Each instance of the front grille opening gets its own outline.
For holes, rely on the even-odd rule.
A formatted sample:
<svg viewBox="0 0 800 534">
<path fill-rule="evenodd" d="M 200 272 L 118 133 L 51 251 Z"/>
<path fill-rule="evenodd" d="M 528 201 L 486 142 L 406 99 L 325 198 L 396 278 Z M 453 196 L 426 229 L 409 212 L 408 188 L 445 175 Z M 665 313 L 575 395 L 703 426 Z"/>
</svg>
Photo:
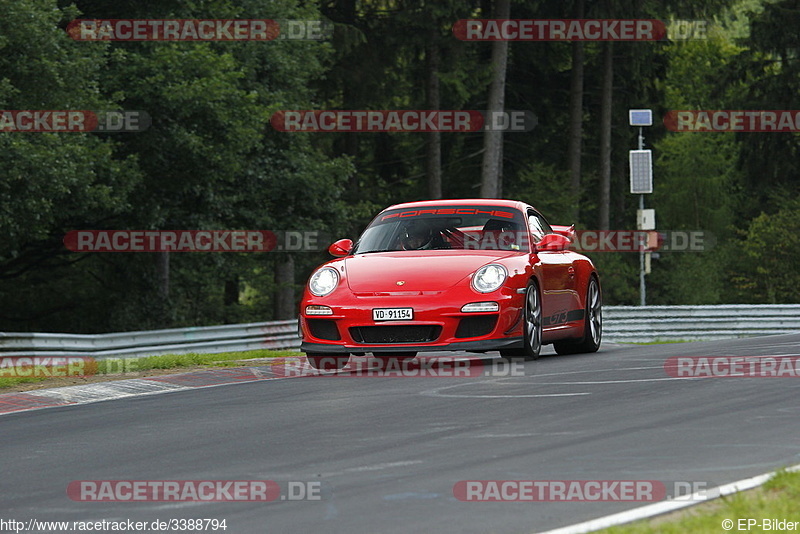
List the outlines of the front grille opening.
<svg viewBox="0 0 800 534">
<path fill-rule="evenodd" d="M 434 342 L 440 335 L 443 328 L 439 325 L 378 325 L 376 326 L 369 326 L 353 327 L 349 328 L 351 336 L 355 342 L 369 344 L 415 343 Z"/>
<path fill-rule="evenodd" d="M 335 321 L 327 319 L 306 319 L 310 331 L 313 337 L 326 340 L 335 341 L 341 340 L 341 336 L 336 325 Z"/>
<path fill-rule="evenodd" d="M 465 317 L 461 319 L 455 335 L 456 338 L 463 338 L 478 337 L 486 335 L 492 332 L 497 324 L 498 315 L 482 315 L 480 316 Z"/>
</svg>

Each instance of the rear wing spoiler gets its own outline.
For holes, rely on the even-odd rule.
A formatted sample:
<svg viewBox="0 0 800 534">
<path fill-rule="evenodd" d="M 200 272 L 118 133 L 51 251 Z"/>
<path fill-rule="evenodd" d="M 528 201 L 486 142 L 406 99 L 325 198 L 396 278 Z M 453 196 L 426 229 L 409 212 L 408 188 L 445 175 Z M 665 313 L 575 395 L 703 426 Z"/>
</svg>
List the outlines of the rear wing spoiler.
<svg viewBox="0 0 800 534">
<path fill-rule="evenodd" d="M 554 233 L 559 234 L 566 237 L 572 241 L 574 240 L 575 234 L 575 226 L 574 224 L 570 226 L 556 225 L 550 225 Z"/>
</svg>

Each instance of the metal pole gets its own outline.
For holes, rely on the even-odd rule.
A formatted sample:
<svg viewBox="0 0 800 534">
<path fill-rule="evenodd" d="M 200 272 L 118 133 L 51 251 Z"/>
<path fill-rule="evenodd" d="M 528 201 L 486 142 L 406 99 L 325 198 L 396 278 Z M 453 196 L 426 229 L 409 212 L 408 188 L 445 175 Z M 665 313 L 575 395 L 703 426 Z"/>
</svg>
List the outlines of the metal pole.
<svg viewBox="0 0 800 534">
<path fill-rule="evenodd" d="M 645 306 L 646 304 L 645 266 L 644 253 L 640 246 L 639 256 L 640 262 L 640 306 Z M 642 150 L 644 146 L 643 130 L 641 126 L 639 129 L 638 144 L 638 149 Z M 644 195 L 640 193 L 639 202 L 639 211 L 644 210 Z"/>
<path fill-rule="evenodd" d="M 640 246 L 639 256 L 640 262 L 640 306 L 646 306 L 646 297 L 645 274 L 645 269 L 644 252 Z M 644 209 L 644 195 L 640 193 L 639 202 L 639 209 L 642 210 Z"/>
</svg>

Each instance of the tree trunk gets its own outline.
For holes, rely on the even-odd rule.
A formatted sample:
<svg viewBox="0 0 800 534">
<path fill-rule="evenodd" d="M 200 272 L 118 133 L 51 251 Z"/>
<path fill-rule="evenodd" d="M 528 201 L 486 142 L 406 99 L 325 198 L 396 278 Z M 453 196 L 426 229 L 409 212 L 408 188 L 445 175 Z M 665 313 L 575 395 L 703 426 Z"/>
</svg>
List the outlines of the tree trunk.
<svg viewBox="0 0 800 534">
<path fill-rule="evenodd" d="M 170 259 L 169 252 L 157 252 L 155 256 L 157 276 L 158 286 L 158 294 L 162 301 L 166 302 L 169 298 L 170 288 Z"/>
<path fill-rule="evenodd" d="M 484 134 L 484 149 L 482 169 L 481 198 L 499 198 L 502 194 L 501 178 L 503 150 L 503 136 L 502 131 L 487 130 Z M 509 41 L 493 41 L 492 46 L 492 56 L 491 61 L 493 74 L 489 92 L 487 109 L 490 113 L 504 110 L 504 97 Z M 493 18 L 498 19 L 510 19 L 510 0 L 496 0 Z"/>
<path fill-rule="evenodd" d="M 613 41 L 606 41 L 603 46 L 603 70 L 601 100 L 600 151 L 600 195 L 599 218 L 599 230 L 609 230 L 610 210 L 611 153 L 611 128 L 613 97 Z"/>
<path fill-rule="evenodd" d="M 280 259 L 276 265 L 275 276 L 276 285 L 275 298 L 276 307 L 275 318 L 277 320 L 296 318 L 298 310 L 296 309 L 294 279 L 295 267 L 293 258 L 289 255 L 284 259 Z"/>
<path fill-rule="evenodd" d="M 438 110 L 440 106 L 440 90 L 438 73 L 440 62 L 440 54 L 438 40 L 438 29 L 432 29 L 429 33 L 428 45 L 426 50 L 427 86 L 426 90 L 427 106 L 428 110 Z M 441 132 L 432 132 L 427 134 L 428 138 L 426 157 L 426 171 L 428 187 L 428 198 L 433 199 L 442 198 L 441 142 Z"/>
<path fill-rule="evenodd" d="M 572 66 L 570 88 L 570 127 L 568 152 L 571 189 L 575 202 L 572 212 L 572 222 L 577 223 L 580 215 L 581 174 L 582 136 L 583 102 L 584 70 L 584 45 L 582 41 L 573 41 L 571 45 L 572 51 Z M 584 19 L 584 0 L 578 0 L 576 8 L 576 19 Z"/>
<path fill-rule="evenodd" d="M 342 14 L 344 24 L 354 27 L 357 25 L 358 12 L 357 7 L 358 0 L 341 0 L 337 2 L 337 8 Z M 345 79 L 342 90 L 342 109 L 349 110 L 362 109 L 357 101 L 357 91 L 351 88 L 351 84 Z M 344 153 L 357 159 L 359 151 L 359 140 L 358 133 L 346 132 L 342 134 L 344 137 Z M 360 173 L 352 173 L 349 178 L 348 189 L 353 198 L 358 198 L 360 194 Z M 342 66 L 345 71 L 357 71 L 358 67 L 358 58 L 353 58 L 352 52 L 344 61 Z"/>
<path fill-rule="evenodd" d="M 173 317 L 170 302 L 170 256 L 169 252 L 156 252 L 154 256 L 156 275 L 156 295 L 157 301 L 154 306 L 152 313 L 148 314 L 148 320 L 155 324 L 157 328 L 169 328 Z"/>
<path fill-rule="evenodd" d="M 239 304 L 239 280 L 238 276 L 234 276 L 225 282 L 224 289 L 224 306 L 230 306 Z"/>
</svg>

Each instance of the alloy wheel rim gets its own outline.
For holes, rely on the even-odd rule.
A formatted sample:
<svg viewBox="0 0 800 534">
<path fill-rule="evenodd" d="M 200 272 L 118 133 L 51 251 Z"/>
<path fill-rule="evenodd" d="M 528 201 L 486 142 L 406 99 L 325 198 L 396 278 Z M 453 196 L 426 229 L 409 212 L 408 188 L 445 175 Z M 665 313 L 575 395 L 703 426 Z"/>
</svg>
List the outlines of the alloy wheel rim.
<svg viewBox="0 0 800 534">
<path fill-rule="evenodd" d="M 528 292 L 526 303 L 526 326 L 529 346 L 534 353 L 539 345 L 539 326 L 541 321 L 540 318 L 541 315 L 539 306 L 538 297 L 535 287 L 531 286 Z"/>
<path fill-rule="evenodd" d="M 588 307 L 590 331 L 594 344 L 599 344 L 602 320 L 601 304 L 599 290 L 596 283 L 593 279 L 589 287 L 588 301 L 589 305 Z"/>
</svg>

